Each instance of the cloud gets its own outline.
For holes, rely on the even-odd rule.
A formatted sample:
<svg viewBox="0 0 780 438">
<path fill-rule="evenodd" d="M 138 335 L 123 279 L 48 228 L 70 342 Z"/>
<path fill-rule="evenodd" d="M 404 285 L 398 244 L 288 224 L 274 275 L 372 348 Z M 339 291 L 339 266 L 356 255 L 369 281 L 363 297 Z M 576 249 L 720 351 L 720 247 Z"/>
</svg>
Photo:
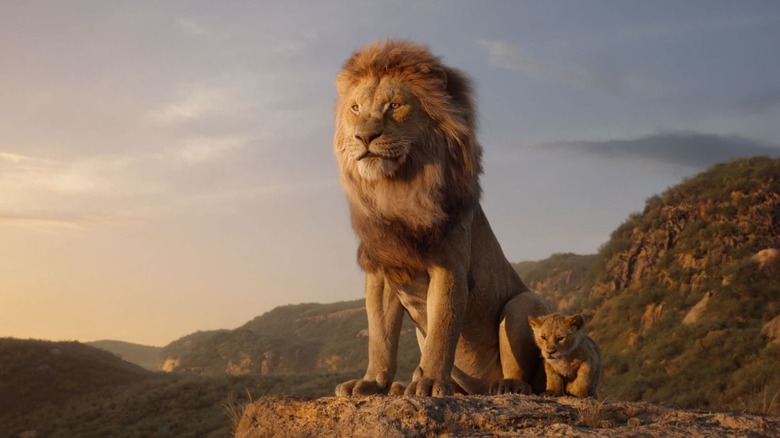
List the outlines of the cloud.
<svg viewBox="0 0 780 438">
<path fill-rule="evenodd" d="M 494 66 L 516 71 L 539 79 L 590 86 L 601 89 L 614 88 L 611 82 L 602 77 L 599 73 L 583 66 L 559 63 L 555 64 L 546 62 L 531 56 L 525 48 L 503 41 L 494 41 L 478 40 L 477 43 L 488 51 L 488 62 Z"/>
<path fill-rule="evenodd" d="M 661 93 L 668 93 L 670 87 L 653 80 L 640 74 L 623 72 L 617 66 L 582 62 L 577 64 L 558 60 L 554 61 L 541 59 L 531 54 L 524 48 L 514 44 L 503 41 L 478 40 L 477 44 L 487 50 L 489 64 L 494 66 L 519 72 L 538 79 L 588 88 L 611 94 L 621 94 L 628 92 L 652 96 Z"/>
<path fill-rule="evenodd" d="M 246 137 L 234 137 L 194 137 L 182 141 L 181 146 L 177 147 L 156 155 L 158 159 L 179 161 L 194 165 L 210 163 L 223 158 L 238 150 L 245 148 L 250 140 Z"/>
<path fill-rule="evenodd" d="M 750 115 L 761 115 L 771 112 L 780 107 L 780 91 L 768 91 L 768 92 L 747 96 L 741 100 L 734 106 L 739 113 Z"/>
<path fill-rule="evenodd" d="M 212 88 L 197 84 L 193 84 L 180 87 L 177 98 L 171 102 L 149 112 L 150 118 L 158 123 L 167 124 L 172 124 L 194 120 L 215 113 L 228 106 L 229 94 L 227 90 L 218 88 Z"/>
<path fill-rule="evenodd" d="M 72 215 L 48 212 L 38 212 L 26 215 L 22 214 L 9 213 L 0 211 L 0 225 L 10 225 L 37 230 L 43 232 L 51 232 L 58 229 L 79 229 L 98 224 L 116 223 L 119 219 L 115 217 L 87 216 Z"/>
<path fill-rule="evenodd" d="M 550 73 L 550 68 L 529 55 L 525 49 L 516 45 L 501 41 L 494 41 L 478 40 L 477 43 L 488 51 L 490 65 L 521 72 L 532 76 L 544 78 Z"/>
<path fill-rule="evenodd" d="M 127 219 L 132 208 L 131 204 L 134 199 L 157 195 L 163 190 L 160 184 L 141 177 L 136 170 L 144 166 L 138 158 L 110 156 L 96 157 L 83 157 L 66 161 L 40 158 L 9 152 L 0 152 L 0 223 L 38 228 L 65 227 L 78 227 Z"/>
<path fill-rule="evenodd" d="M 154 109 L 147 111 L 147 118 L 153 122 L 162 125 L 172 125 L 204 120 L 210 121 L 241 118 L 257 108 L 258 78 L 248 74 L 236 74 L 216 77 L 201 81 L 182 83 L 177 85 L 174 89 L 173 95 L 169 97 L 167 102 L 160 104 Z"/>
<path fill-rule="evenodd" d="M 613 159 L 639 159 L 703 169 L 713 164 L 748 156 L 764 155 L 773 157 L 780 156 L 780 148 L 760 141 L 738 136 L 721 135 L 682 131 L 655 134 L 635 139 L 596 141 L 573 141 L 549 143 L 538 147 L 549 150 L 560 150 L 598 156 Z"/>
<path fill-rule="evenodd" d="M 203 25 L 200 19 L 192 17 L 180 17 L 175 20 L 175 25 L 177 29 L 186 35 L 201 37 L 208 37 L 213 36 L 213 32 Z"/>
</svg>

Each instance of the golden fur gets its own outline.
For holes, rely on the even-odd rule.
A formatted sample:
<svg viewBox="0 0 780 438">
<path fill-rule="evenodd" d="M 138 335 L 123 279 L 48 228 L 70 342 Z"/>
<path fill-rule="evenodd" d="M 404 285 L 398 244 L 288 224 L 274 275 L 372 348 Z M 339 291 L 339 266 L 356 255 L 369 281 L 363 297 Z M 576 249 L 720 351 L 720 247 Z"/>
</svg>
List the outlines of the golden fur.
<svg viewBox="0 0 780 438">
<path fill-rule="evenodd" d="M 358 262 L 366 274 L 366 301 L 369 323 L 369 366 L 364 378 L 339 384 L 336 391 L 338 395 L 388 393 L 395 374 L 398 339 L 404 309 L 417 324 L 422 358 L 406 394 L 445 395 L 457 390 L 473 393 L 543 390 L 543 372 L 526 316 L 547 313 L 546 303 L 526 288 L 504 256 L 479 205 L 482 150 L 475 137 L 475 112 L 468 79 L 462 72 L 444 65 L 423 46 L 401 41 L 386 41 L 363 48 L 349 59 L 338 76 L 334 149 L 351 213 L 352 225 L 359 239 Z"/>
<path fill-rule="evenodd" d="M 584 321 L 581 315 L 566 317 L 559 314 L 553 314 L 540 317 L 529 316 L 528 320 L 533 330 L 535 340 L 541 351 L 544 359 L 547 385 L 545 394 L 555 396 L 569 395 L 582 398 L 589 397 L 598 397 L 596 392 L 601 373 L 601 358 L 597 344 L 589 337 L 582 332 Z"/>
</svg>

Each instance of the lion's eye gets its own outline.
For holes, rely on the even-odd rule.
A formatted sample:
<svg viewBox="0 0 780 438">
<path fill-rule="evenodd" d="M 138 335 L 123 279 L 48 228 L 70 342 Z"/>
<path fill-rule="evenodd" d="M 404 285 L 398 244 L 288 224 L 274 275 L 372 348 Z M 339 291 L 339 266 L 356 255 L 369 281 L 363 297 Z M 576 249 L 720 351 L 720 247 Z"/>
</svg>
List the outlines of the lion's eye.
<svg viewBox="0 0 780 438">
<path fill-rule="evenodd" d="M 392 102 L 389 107 L 392 109 L 396 109 L 401 107 L 401 103 L 396 102 Z"/>
<path fill-rule="evenodd" d="M 351 106 L 351 110 L 354 112 L 358 112 L 359 108 L 359 105 L 357 104 L 355 104 Z"/>
<path fill-rule="evenodd" d="M 561 342 L 565 340 L 565 337 L 563 336 L 558 336 L 556 339 L 557 342 Z"/>
<path fill-rule="evenodd" d="M 545 335 L 541 335 L 540 337 L 543 341 L 547 339 Z"/>
</svg>

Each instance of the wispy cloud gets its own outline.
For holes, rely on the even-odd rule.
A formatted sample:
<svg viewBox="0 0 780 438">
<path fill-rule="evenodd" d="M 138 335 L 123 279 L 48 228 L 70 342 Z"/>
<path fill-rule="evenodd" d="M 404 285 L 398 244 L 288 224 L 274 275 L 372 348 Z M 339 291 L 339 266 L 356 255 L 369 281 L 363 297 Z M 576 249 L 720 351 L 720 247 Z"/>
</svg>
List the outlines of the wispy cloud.
<svg viewBox="0 0 780 438">
<path fill-rule="evenodd" d="M 770 112 L 780 108 L 780 89 L 763 93 L 751 95 L 742 99 L 733 106 L 738 112 L 749 115 L 758 115 Z"/>
<path fill-rule="evenodd" d="M 0 225 L 10 225 L 34 230 L 46 233 L 50 233 L 60 230 L 66 230 L 81 229 L 96 225 L 101 225 L 120 222 L 122 218 L 103 216 L 83 216 L 53 212 L 34 212 L 26 215 L 20 214 L 8 213 L 0 211 Z"/>
<path fill-rule="evenodd" d="M 159 193 L 162 188 L 156 183 L 136 176 L 133 169 L 140 163 L 134 157 L 84 157 L 67 161 L 41 158 L 3 151 L 0 155 L 0 223 L 38 228 L 63 227 L 73 228 L 114 221 L 126 218 L 129 207 L 122 202 L 135 197 L 147 196 Z"/>
<path fill-rule="evenodd" d="M 493 41 L 479 40 L 478 44 L 488 51 L 488 62 L 493 66 L 513 70 L 540 79 L 579 84 L 604 88 L 607 84 L 598 73 L 583 66 L 578 65 L 546 62 L 533 56 L 524 48 L 517 45 L 502 41 Z"/>
<path fill-rule="evenodd" d="M 227 89 L 221 88 L 208 87 L 201 84 L 189 84 L 181 86 L 172 102 L 163 105 L 149 112 L 149 115 L 152 120 L 163 124 L 170 124 L 184 122 L 194 120 L 212 114 L 217 113 L 221 110 L 227 107 L 230 100 L 230 94 Z"/>
<path fill-rule="evenodd" d="M 195 206 L 210 205 L 233 202 L 241 202 L 248 199 L 256 199 L 261 197 L 287 195 L 298 192 L 303 192 L 319 190 L 334 189 L 338 189 L 338 182 L 332 179 L 320 180 L 305 181 L 293 183 L 282 183 L 258 185 L 247 187 L 238 188 L 233 190 L 194 194 L 181 199 L 180 202 L 183 205 Z"/>
<path fill-rule="evenodd" d="M 780 147 L 744 137 L 688 132 L 669 132 L 655 134 L 635 139 L 621 139 L 602 141 L 573 141 L 549 143 L 538 147 L 548 150 L 558 150 L 599 156 L 610 159 L 642 159 L 700 169 L 705 168 L 713 164 L 747 156 L 765 155 L 773 157 L 780 156 Z"/>
<path fill-rule="evenodd" d="M 177 29 L 186 35 L 200 37 L 209 37 L 214 35 L 214 32 L 203 24 L 201 19 L 193 17 L 178 17 L 175 21 L 175 25 Z"/>
<path fill-rule="evenodd" d="M 224 158 L 235 152 L 244 148 L 249 144 L 249 137 L 232 136 L 222 137 L 202 137 L 194 137 L 182 140 L 179 146 L 175 147 L 156 155 L 157 159 L 168 160 L 173 160 L 195 165 L 211 163 Z"/>
<path fill-rule="evenodd" d="M 531 53 L 525 48 L 515 44 L 503 41 L 479 40 L 476 43 L 487 51 L 489 63 L 494 66 L 519 72 L 528 76 L 547 81 L 570 84 L 581 87 L 585 87 L 612 94 L 620 94 L 628 92 L 650 95 L 668 91 L 669 86 L 659 84 L 652 80 L 639 74 L 622 72 L 614 66 L 606 66 L 594 64 L 579 64 L 558 60 L 544 59 Z"/>
</svg>

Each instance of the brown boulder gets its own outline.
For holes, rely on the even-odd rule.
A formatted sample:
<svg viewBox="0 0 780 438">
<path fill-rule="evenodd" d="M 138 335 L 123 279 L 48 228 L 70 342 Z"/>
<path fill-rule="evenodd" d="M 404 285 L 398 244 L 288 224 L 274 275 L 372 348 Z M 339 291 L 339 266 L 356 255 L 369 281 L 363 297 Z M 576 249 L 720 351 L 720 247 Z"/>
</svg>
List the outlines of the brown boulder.
<svg viewBox="0 0 780 438">
<path fill-rule="evenodd" d="M 247 406 L 236 432 L 236 438 L 283 437 L 482 437 L 492 436 L 586 437 L 593 436 L 621 437 L 626 436 L 667 437 L 710 436 L 750 436 L 761 437 L 780 436 L 780 418 L 681 410 L 643 403 L 611 402 L 565 397 L 556 399 L 533 396 L 512 395 L 508 396 L 391 397 L 386 396 L 325 398 L 308 400 L 285 397 L 265 397 Z"/>
</svg>

